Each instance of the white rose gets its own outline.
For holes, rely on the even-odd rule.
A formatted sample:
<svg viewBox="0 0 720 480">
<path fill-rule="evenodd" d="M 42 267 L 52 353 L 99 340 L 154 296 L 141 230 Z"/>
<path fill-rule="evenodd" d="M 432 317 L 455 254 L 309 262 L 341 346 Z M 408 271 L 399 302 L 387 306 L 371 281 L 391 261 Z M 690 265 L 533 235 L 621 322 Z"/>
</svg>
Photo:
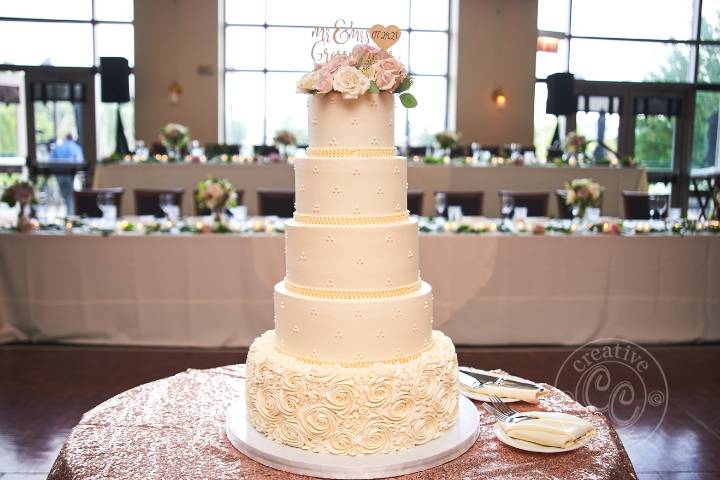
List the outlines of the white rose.
<svg viewBox="0 0 720 480">
<path fill-rule="evenodd" d="M 357 68 L 349 66 L 342 66 L 336 71 L 333 81 L 333 89 L 343 94 L 343 98 L 348 99 L 357 99 L 359 95 L 364 94 L 368 89 L 370 85 L 370 80 L 361 72 Z"/>
<path fill-rule="evenodd" d="M 297 83 L 297 93 L 308 93 L 312 91 L 315 83 L 315 79 L 314 72 L 309 72 L 304 74 Z"/>
</svg>

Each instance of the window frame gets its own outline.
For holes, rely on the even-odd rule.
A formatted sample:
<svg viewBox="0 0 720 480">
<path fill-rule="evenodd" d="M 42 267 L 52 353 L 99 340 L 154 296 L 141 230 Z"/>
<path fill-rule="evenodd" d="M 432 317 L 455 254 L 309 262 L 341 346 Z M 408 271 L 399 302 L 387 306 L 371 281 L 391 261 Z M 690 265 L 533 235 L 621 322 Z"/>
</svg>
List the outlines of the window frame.
<svg viewBox="0 0 720 480">
<path fill-rule="evenodd" d="M 450 83 L 451 79 L 452 23 L 455 1 L 448 0 L 448 17 L 447 28 L 442 30 L 428 29 L 416 29 L 411 27 L 412 11 L 413 0 L 408 0 L 408 28 L 400 29 L 402 33 L 408 35 L 408 73 L 415 77 L 424 77 L 443 78 L 446 86 L 445 100 L 444 129 L 448 128 L 449 122 L 451 92 Z M 307 72 L 307 70 L 295 70 L 267 69 L 267 51 L 264 52 L 264 64 L 262 69 L 251 69 L 231 68 L 227 67 L 226 48 L 227 28 L 243 27 L 263 28 L 266 43 L 268 28 L 316 28 L 316 25 L 295 24 L 291 25 L 267 23 L 257 24 L 228 22 L 226 14 L 226 0 L 219 0 L 222 2 L 221 9 L 221 34 L 219 55 L 221 70 L 219 108 L 219 126 L 219 138 L 221 142 L 227 141 L 227 131 L 228 121 L 226 107 L 227 77 L 228 73 L 261 73 L 266 86 L 268 73 L 295 73 L 299 76 Z M 412 47 L 409 34 L 413 32 L 444 33 L 447 37 L 447 52 L 446 69 L 444 74 L 421 74 L 413 72 L 410 68 L 409 59 Z M 262 122 L 263 144 L 268 145 L 272 138 L 268 138 L 267 125 L 267 91 L 263 97 L 263 117 Z M 409 145 L 410 127 L 409 115 L 405 115 L 405 146 Z"/>
<path fill-rule="evenodd" d="M 0 66 L 0 70 L 25 72 L 25 98 L 26 122 L 33 123 L 34 115 L 29 93 L 29 85 L 31 81 L 44 81 L 61 79 L 70 81 L 80 79 L 87 86 L 87 102 L 92 102 L 90 106 L 83 107 L 83 115 L 91 115 L 85 118 L 84 127 L 83 144 L 86 150 L 85 160 L 81 163 L 68 168 L 72 170 L 92 170 L 99 156 L 98 121 L 96 105 L 95 86 L 96 76 L 99 72 L 99 58 L 97 54 L 97 25 L 128 25 L 135 29 L 135 16 L 133 11 L 133 20 L 96 20 L 96 0 L 89 0 L 91 4 L 91 16 L 90 20 L 22 17 L 12 17 L 0 16 L 0 22 L 61 23 L 66 24 L 91 25 L 92 31 L 92 53 L 93 63 L 92 67 L 41 65 L 5 64 Z M 27 150 L 28 164 L 35 172 L 44 171 L 51 172 L 56 169 L 68 169 L 63 167 L 37 163 L 35 148 L 34 128 L 27 128 Z M 134 64 L 130 68 L 130 74 L 134 74 Z"/>
<path fill-rule="evenodd" d="M 672 204 L 687 209 L 689 192 L 689 180 L 693 170 L 692 163 L 692 156 L 696 93 L 702 91 L 720 92 L 720 83 L 707 83 L 698 81 L 701 48 L 707 46 L 720 46 L 720 39 L 715 40 L 703 39 L 701 35 L 703 0 L 696 0 L 692 3 L 693 19 L 691 38 L 687 40 L 590 36 L 572 34 L 573 0 L 567 0 L 568 9 L 567 32 L 562 32 L 537 29 L 537 35 L 556 38 L 567 41 L 567 51 L 565 61 L 565 72 L 569 72 L 573 39 L 619 41 L 688 45 L 690 49 L 689 67 L 692 77 L 683 82 L 643 82 L 576 80 L 576 93 L 584 95 L 602 95 L 610 93 L 622 96 L 623 113 L 618 140 L 618 150 L 621 155 L 629 154 L 633 156 L 635 147 L 634 135 L 636 120 L 631 108 L 633 96 L 640 95 L 669 93 L 682 97 L 684 106 L 682 114 L 677 119 L 673 149 L 674 151 L 673 162 L 669 169 L 647 169 L 649 182 L 672 182 Z M 567 132 L 575 129 L 575 116 L 566 118 Z M 535 77 L 535 83 L 546 82 L 545 78 Z"/>
</svg>

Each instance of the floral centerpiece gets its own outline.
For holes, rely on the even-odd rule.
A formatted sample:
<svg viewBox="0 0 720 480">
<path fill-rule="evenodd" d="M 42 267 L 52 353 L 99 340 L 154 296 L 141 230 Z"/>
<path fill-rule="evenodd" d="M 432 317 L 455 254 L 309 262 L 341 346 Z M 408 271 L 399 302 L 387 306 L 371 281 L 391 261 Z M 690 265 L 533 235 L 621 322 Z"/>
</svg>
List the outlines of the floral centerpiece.
<svg viewBox="0 0 720 480">
<path fill-rule="evenodd" d="M 273 140 L 274 144 L 278 147 L 280 154 L 283 159 L 287 160 L 288 156 L 288 146 L 293 146 L 297 144 L 297 140 L 294 134 L 287 130 L 278 130 L 275 134 Z"/>
<path fill-rule="evenodd" d="M 205 209 L 213 212 L 215 223 L 222 223 L 222 212 L 227 208 L 231 208 L 236 206 L 236 191 L 232 184 L 226 179 L 219 179 L 209 175 L 206 180 L 199 182 L 197 186 L 196 201 L 199 209 Z"/>
<path fill-rule="evenodd" d="M 572 131 L 567 134 L 565 142 L 565 153 L 566 151 L 565 159 L 569 165 L 574 165 L 578 163 L 583 163 L 588 142 L 585 136 L 576 134 L 576 132 Z"/>
<path fill-rule="evenodd" d="M 159 134 L 159 138 L 161 142 L 168 150 L 169 156 L 175 160 L 173 161 L 180 161 L 182 149 L 189 143 L 190 137 L 190 133 L 187 127 L 177 123 L 169 123 L 162 127 Z"/>
<path fill-rule="evenodd" d="M 32 230 L 32 224 L 28 218 L 26 210 L 28 206 L 36 203 L 36 199 L 34 186 L 30 182 L 24 181 L 18 181 L 4 190 L 0 201 L 7 204 L 11 208 L 18 204 L 19 209 L 16 227 L 17 231 L 22 232 L 26 232 Z"/>
<path fill-rule="evenodd" d="M 565 184 L 566 194 L 566 205 L 573 207 L 573 216 L 579 218 L 584 218 L 588 207 L 599 207 L 601 203 L 602 197 L 603 187 L 597 183 L 588 178 L 579 178 Z"/>
<path fill-rule="evenodd" d="M 368 44 L 359 44 L 354 47 L 350 55 L 344 54 L 336 55 L 327 62 L 315 65 L 314 70 L 303 75 L 297 83 L 297 93 L 324 94 L 332 92 L 338 92 L 346 99 L 355 99 L 366 93 L 376 93 L 387 92 L 399 94 L 400 102 L 407 108 L 412 108 L 417 105 L 417 101 L 413 95 L 407 91 L 411 86 L 413 82 L 412 78 L 401 63 L 387 51 Z"/>
<path fill-rule="evenodd" d="M 448 131 L 440 131 L 435 136 L 435 140 L 439 146 L 443 149 L 451 149 L 457 147 L 462 134 L 458 132 Z"/>
</svg>

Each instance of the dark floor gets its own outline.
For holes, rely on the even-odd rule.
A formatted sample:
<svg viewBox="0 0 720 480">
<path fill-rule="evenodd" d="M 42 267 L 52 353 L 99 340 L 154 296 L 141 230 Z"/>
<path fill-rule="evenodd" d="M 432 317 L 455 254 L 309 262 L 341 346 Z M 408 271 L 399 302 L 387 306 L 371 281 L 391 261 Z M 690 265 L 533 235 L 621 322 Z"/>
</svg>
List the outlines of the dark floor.
<svg viewBox="0 0 720 480">
<path fill-rule="evenodd" d="M 191 368 L 209 368 L 244 361 L 245 352 L 224 350 L 174 350 L 11 345 L 0 347 L 0 480 L 43 479 L 49 470 L 67 434 L 83 413 L 99 403 L 129 388 Z M 670 389 L 668 412 L 659 429 L 649 439 L 626 446 L 641 480 L 706 480 L 720 478 L 720 410 L 715 402 L 720 396 L 720 345 L 710 346 L 677 346 L 648 348 L 665 371 Z M 540 381 L 553 382 L 559 369 L 571 350 L 562 348 L 525 348 L 521 349 L 459 348 L 458 352 L 460 364 L 488 368 L 500 367 L 514 374 Z"/>
</svg>

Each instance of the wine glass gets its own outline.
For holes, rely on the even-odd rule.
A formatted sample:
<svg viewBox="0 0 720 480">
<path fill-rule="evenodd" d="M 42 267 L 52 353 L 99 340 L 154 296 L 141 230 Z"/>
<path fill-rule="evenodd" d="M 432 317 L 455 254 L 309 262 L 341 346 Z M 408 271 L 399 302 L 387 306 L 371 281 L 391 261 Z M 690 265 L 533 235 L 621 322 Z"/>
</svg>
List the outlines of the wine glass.
<svg viewBox="0 0 720 480">
<path fill-rule="evenodd" d="M 649 219 L 651 220 L 655 219 L 655 215 L 657 211 L 658 207 L 658 197 L 655 195 L 651 195 L 648 197 L 649 213 Z"/>
<path fill-rule="evenodd" d="M 435 195 L 435 206 L 438 216 L 443 216 L 446 208 L 447 202 L 446 194 L 442 192 L 437 192 Z"/>
<path fill-rule="evenodd" d="M 501 212 L 503 219 L 509 219 L 514 209 L 514 197 L 511 195 L 503 195 L 501 198 Z"/>
<path fill-rule="evenodd" d="M 159 205 L 168 220 L 172 221 L 176 220 L 177 213 L 177 209 L 175 203 L 174 195 L 170 193 L 161 193 L 159 196 Z"/>
<path fill-rule="evenodd" d="M 111 221 L 115 220 L 117 215 L 117 211 L 115 203 L 115 194 L 112 192 L 99 192 L 97 195 L 97 205 L 102 213 L 102 217 L 104 221 Z"/>
<path fill-rule="evenodd" d="M 656 197 L 657 209 L 658 215 L 661 220 L 665 218 L 665 216 L 668 206 L 668 197 L 664 195 L 661 195 Z"/>
</svg>

